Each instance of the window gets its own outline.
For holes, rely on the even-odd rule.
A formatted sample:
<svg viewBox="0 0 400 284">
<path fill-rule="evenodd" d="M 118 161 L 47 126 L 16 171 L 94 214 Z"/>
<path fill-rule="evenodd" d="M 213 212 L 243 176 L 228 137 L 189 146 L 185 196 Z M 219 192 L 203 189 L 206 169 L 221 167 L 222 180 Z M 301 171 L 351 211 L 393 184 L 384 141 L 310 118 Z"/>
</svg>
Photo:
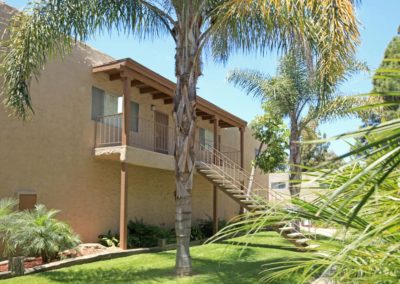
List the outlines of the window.
<svg viewBox="0 0 400 284">
<path fill-rule="evenodd" d="M 100 117 L 112 115 L 115 115 L 122 112 L 123 104 L 122 98 L 112 94 L 108 93 L 101 89 L 96 87 L 92 87 L 92 112 L 91 116 L 92 120 L 96 120 Z M 131 113 L 130 118 L 131 130 L 138 133 L 139 127 L 139 105 L 135 102 L 131 102 Z M 103 122 L 108 123 L 119 125 L 119 123 L 115 120 L 111 119 L 111 120 Z"/>
<path fill-rule="evenodd" d="M 34 209 L 35 206 L 37 201 L 37 195 L 35 194 L 19 194 L 19 210 L 27 210 Z"/>
<path fill-rule="evenodd" d="M 113 115 L 118 113 L 118 97 L 105 92 L 104 90 L 94 87 L 92 87 L 92 112 L 91 117 L 94 121 L 95 120 L 100 117 L 104 116 Z"/>
<path fill-rule="evenodd" d="M 207 129 L 201 128 L 199 128 L 199 139 L 200 145 L 209 148 L 213 148 L 214 144 L 214 141 L 213 132 Z"/>
<path fill-rule="evenodd" d="M 284 182 L 272 182 L 271 184 L 271 188 L 274 189 L 286 189 L 286 183 Z"/>
<path fill-rule="evenodd" d="M 131 102 L 131 104 L 130 127 L 132 131 L 137 132 L 139 131 L 139 104 L 135 103 L 136 102 Z"/>
</svg>

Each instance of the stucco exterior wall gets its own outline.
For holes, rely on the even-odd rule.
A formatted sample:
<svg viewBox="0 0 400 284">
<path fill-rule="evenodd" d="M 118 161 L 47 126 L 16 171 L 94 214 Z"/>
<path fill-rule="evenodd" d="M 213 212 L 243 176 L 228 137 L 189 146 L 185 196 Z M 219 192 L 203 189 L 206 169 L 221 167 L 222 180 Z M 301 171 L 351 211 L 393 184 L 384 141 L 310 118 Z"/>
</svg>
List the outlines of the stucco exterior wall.
<svg viewBox="0 0 400 284">
<path fill-rule="evenodd" d="M 26 123 L 9 116 L 3 105 L 0 106 L 0 197 L 18 197 L 18 193 L 31 192 L 37 194 L 37 201 L 51 208 L 60 210 L 59 218 L 71 224 L 74 230 L 81 235 L 82 240 L 88 242 L 96 241 L 99 234 L 118 229 L 119 217 L 120 159 L 98 159 L 94 154 L 95 123 L 91 119 L 91 100 L 92 86 L 96 86 L 116 95 L 122 95 L 122 83 L 118 81 L 110 81 L 108 76 L 100 74 L 93 75 L 91 71 L 92 66 L 108 62 L 114 59 L 85 45 L 78 45 L 70 56 L 60 59 L 50 61 L 44 69 L 38 82 L 32 80 L 31 91 L 34 113 Z M 130 165 L 128 169 L 128 219 L 141 219 L 145 222 L 161 226 L 172 227 L 175 220 L 175 211 L 174 194 L 175 188 L 173 171 Z M 193 193 L 193 221 L 212 217 L 212 184 L 199 175 L 195 175 Z M 155 105 L 157 110 L 169 114 L 169 125 L 173 127 L 172 105 L 164 105 L 163 100 L 152 100 L 149 94 L 140 94 L 137 88 L 132 88 L 133 100 L 140 105 L 140 116 L 150 121 L 154 121 L 154 113 L 151 109 L 151 105 Z M 239 206 L 220 191 L 218 197 L 219 215 L 221 219 L 230 219 L 239 212 Z M 239 150 L 239 135 L 237 129 L 221 130 L 221 141 Z M 254 155 L 254 141 L 246 130 L 245 147 L 245 166 L 249 170 L 250 162 Z M 212 123 L 200 120 L 198 126 L 212 130 Z"/>
</svg>

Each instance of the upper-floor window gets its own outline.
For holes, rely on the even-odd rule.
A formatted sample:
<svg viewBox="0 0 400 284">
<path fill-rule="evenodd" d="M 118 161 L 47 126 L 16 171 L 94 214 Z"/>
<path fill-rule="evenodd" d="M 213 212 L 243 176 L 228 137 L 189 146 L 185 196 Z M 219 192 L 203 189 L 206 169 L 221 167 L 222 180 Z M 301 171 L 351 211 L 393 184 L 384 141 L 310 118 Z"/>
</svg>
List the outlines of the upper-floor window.
<svg viewBox="0 0 400 284">
<path fill-rule="evenodd" d="M 101 89 L 96 87 L 92 87 L 92 110 L 91 117 L 94 121 L 100 117 L 115 115 L 122 112 L 122 98 L 111 94 Z M 139 129 L 139 105 L 135 102 L 131 101 L 130 129 L 136 133 Z M 116 120 L 110 120 L 111 122 L 116 123 Z"/>
<path fill-rule="evenodd" d="M 207 129 L 203 128 L 199 128 L 199 142 L 201 146 L 208 147 L 212 148 L 214 145 L 214 137 L 213 132 Z"/>
</svg>

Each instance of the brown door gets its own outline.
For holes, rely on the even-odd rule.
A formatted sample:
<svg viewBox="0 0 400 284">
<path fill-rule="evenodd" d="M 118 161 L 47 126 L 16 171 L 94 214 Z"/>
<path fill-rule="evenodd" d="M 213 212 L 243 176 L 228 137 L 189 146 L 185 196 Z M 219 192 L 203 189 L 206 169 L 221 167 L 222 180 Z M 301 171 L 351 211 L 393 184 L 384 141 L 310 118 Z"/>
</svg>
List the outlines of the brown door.
<svg viewBox="0 0 400 284">
<path fill-rule="evenodd" d="M 161 153 L 168 154 L 168 140 L 169 142 L 168 135 L 168 115 L 160 112 L 155 111 L 155 136 L 154 134 L 155 139 L 154 143 L 155 147 L 155 151 Z"/>
</svg>

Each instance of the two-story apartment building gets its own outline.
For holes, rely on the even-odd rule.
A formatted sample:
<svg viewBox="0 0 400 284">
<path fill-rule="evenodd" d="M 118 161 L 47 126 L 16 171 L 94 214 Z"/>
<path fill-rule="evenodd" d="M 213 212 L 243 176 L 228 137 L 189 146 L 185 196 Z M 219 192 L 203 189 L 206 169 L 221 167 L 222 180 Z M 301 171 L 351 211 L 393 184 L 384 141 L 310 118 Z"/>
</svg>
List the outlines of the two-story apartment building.
<svg viewBox="0 0 400 284">
<path fill-rule="evenodd" d="M 9 116 L 3 105 L 0 110 L 0 197 L 17 197 L 20 201 L 20 209 L 30 208 L 37 202 L 60 211 L 60 218 L 68 222 L 84 241 L 96 241 L 98 235 L 110 229 L 115 231 L 129 219 L 141 219 L 145 222 L 172 228 L 175 220 L 175 206 L 174 197 L 175 187 L 173 151 L 174 147 L 174 123 L 172 115 L 172 106 L 175 84 L 167 79 L 131 59 L 116 60 L 86 45 L 77 44 L 71 55 L 63 59 L 54 59 L 47 64 L 38 81 L 33 81 L 31 87 L 32 101 L 35 112 L 26 123 Z M 243 120 L 204 99 L 199 97 L 197 108 L 197 151 L 203 151 L 215 147 L 237 164 L 249 171 L 257 144 Z M 194 177 L 193 196 L 193 220 L 212 218 L 229 219 L 239 212 L 240 206 L 222 193 L 215 190 L 213 184 L 196 173 Z M 16 10 L 4 4 L 0 4 L 1 29 Z M 124 128 L 129 120 L 129 129 Z"/>
</svg>

